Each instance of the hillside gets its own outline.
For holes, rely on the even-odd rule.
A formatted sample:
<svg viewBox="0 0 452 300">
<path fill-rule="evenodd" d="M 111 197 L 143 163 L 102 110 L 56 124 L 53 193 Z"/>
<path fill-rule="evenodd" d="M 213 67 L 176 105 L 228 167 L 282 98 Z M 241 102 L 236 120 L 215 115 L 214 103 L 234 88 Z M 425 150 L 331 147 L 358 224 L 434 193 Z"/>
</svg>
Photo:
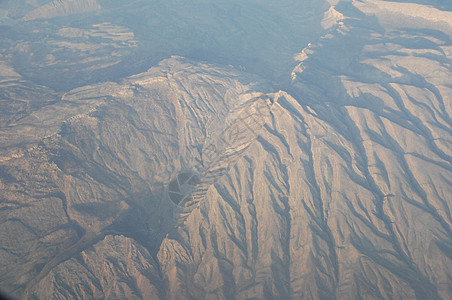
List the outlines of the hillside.
<svg viewBox="0 0 452 300">
<path fill-rule="evenodd" d="M 192 2 L 168 1 L 65 1 L 5 1 L 0 4 L 1 53 L 0 62 L 0 291 L 21 299 L 117 299 L 452 299 L 452 273 L 452 7 L 443 1 L 298 1 Z"/>
</svg>

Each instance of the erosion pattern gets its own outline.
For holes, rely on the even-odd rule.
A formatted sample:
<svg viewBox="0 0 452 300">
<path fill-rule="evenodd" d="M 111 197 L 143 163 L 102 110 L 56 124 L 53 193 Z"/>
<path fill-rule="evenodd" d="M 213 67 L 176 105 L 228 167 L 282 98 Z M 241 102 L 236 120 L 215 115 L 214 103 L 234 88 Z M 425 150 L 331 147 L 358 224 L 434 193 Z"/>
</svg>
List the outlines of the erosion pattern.
<svg viewBox="0 0 452 300">
<path fill-rule="evenodd" d="M 147 53 L 159 57 L 135 24 L 135 33 L 106 17 L 96 26 L 77 25 L 75 14 L 94 10 L 94 19 L 114 15 L 122 4 L 108 4 L 101 1 L 56 1 L 40 4 L 24 1 L 23 10 L 2 10 L 7 33 L 1 58 L 0 139 L 0 290 L 18 298 L 58 299 L 62 298 L 193 299 L 452 299 L 452 7 L 444 1 L 423 2 L 365 0 L 361 1 L 301 1 L 298 5 L 284 0 L 277 8 L 264 1 L 257 7 L 262 16 L 253 15 L 250 3 L 212 6 L 196 1 L 197 13 L 213 24 L 199 24 L 185 16 L 181 25 L 175 20 L 168 32 L 193 23 L 193 39 L 201 43 L 212 32 L 217 32 L 213 48 L 203 48 L 208 61 L 200 62 L 195 45 L 183 50 L 176 45 L 163 43 L 163 53 L 183 55 L 169 57 L 144 70 Z M 45 36 L 56 48 L 43 49 L 30 37 L 15 41 L 8 24 L 40 24 L 46 20 Z M 260 24 L 269 31 L 265 41 L 285 41 L 278 50 L 252 39 L 233 49 L 220 50 L 222 45 L 260 35 Z M 51 35 L 52 18 L 66 16 L 73 23 Z M 134 15 L 139 5 L 146 12 L 145 1 L 131 1 Z M 188 7 L 170 9 L 160 2 L 155 6 L 180 13 Z M 205 12 L 219 11 L 217 21 L 211 21 Z M 241 26 L 235 27 L 223 19 L 225 13 Z M 55 71 L 50 77 L 37 78 L 47 70 Z M 66 46 L 78 56 L 68 57 Z M 73 74 L 63 72 L 73 63 Z M 287 16 L 278 23 L 274 16 Z M 136 62 L 135 67 L 120 67 Z M 58 82 L 70 82 L 57 88 Z M 293 33 L 297 27 L 304 34 Z"/>
</svg>

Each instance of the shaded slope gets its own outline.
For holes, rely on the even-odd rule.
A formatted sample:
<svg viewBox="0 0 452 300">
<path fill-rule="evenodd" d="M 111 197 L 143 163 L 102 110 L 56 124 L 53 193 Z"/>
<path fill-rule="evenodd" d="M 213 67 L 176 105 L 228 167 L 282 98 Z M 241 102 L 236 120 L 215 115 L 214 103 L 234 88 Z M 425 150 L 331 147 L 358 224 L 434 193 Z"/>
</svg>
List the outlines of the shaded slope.
<svg viewBox="0 0 452 300">
<path fill-rule="evenodd" d="M 367 0 L 363 1 L 329 1 L 335 6 L 316 8 L 324 12 L 324 34 L 294 56 L 296 62 L 289 62 L 295 45 L 304 45 L 308 40 L 296 39 L 286 25 L 276 26 L 268 41 L 284 41 L 288 36 L 294 39 L 279 56 L 271 44 L 244 43 L 223 60 L 206 56 L 211 61 L 240 65 L 247 61 L 250 72 L 259 73 L 253 67 L 271 68 L 275 63 L 287 79 L 269 83 L 260 77 L 225 67 L 173 57 L 144 72 L 121 80 L 84 86 L 62 94 L 29 82 L 7 64 L 1 78 L 5 112 L 1 114 L 1 200 L 0 217 L 1 255 L 0 286 L 15 296 L 105 298 L 230 299 L 449 299 L 452 292 L 452 219 L 451 215 L 452 173 L 451 67 L 452 49 L 449 12 L 439 12 L 430 7 L 399 3 L 395 6 L 388 1 Z M 142 32 L 130 33 L 125 27 L 105 25 L 87 29 L 71 27 L 60 32 L 62 39 L 108 37 L 116 47 L 131 50 Z M 244 33 L 236 35 L 238 41 L 267 31 L 247 32 L 264 22 L 260 15 L 248 22 L 238 11 L 226 11 L 244 22 Z M 206 24 L 195 24 L 193 44 L 173 41 L 187 47 L 186 53 L 197 53 L 196 43 L 205 35 Z M 187 188 L 185 174 L 196 174 L 197 179 Z M 181 13 L 185 8 L 162 4 L 167 10 Z M 181 25 L 175 22 L 168 32 L 177 32 Z M 279 12 L 284 16 L 293 6 L 289 5 Z M 101 54 L 107 56 L 111 49 L 106 45 Z M 172 43 L 165 51 L 179 51 Z M 275 15 L 263 14 L 274 24 Z M 221 36 L 227 36 L 232 29 L 227 27 Z M 220 3 L 213 10 L 230 6 Z M 314 16 L 317 31 L 319 11 Z M 270 12 L 266 3 L 260 11 Z M 272 62 L 258 62 L 263 57 Z"/>
<path fill-rule="evenodd" d="M 46 276 L 56 276 L 53 270 L 66 261 L 70 260 L 111 234 L 124 235 L 139 241 L 151 254 L 155 254 L 162 234 L 174 225 L 172 208 L 164 187 L 179 172 L 193 166 L 195 162 L 201 161 L 204 147 L 224 125 L 224 120 L 233 106 L 250 101 L 263 93 L 253 92 L 253 85 L 242 85 L 238 80 L 243 76 L 231 70 L 222 70 L 202 64 L 191 64 L 180 58 L 172 58 L 146 73 L 135 76 L 120 84 L 110 83 L 80 88 L 64 95 L 55 103 L 42 107 L 2 129 L 2 135 L 9 135 L 2 151 L 2 200 L 1 233 L 6 242 L 2 246 L 2 287 L 11 294 L 72 295 L 73 289 L 63 292 L 66 275 L 57 276 L 49 282 Z M 97 295 L 92 286 L 88 286 L 80 295 Z M 30 128 L 42 128 L 29 139 L 25 139 Z M 52 289 L 36 290 L 44 282 L 56 287 Z M 102 289 L 101 294 L 109 293 Z M 39 120 L 45 120 L 44 126 Z"/>
</svg>

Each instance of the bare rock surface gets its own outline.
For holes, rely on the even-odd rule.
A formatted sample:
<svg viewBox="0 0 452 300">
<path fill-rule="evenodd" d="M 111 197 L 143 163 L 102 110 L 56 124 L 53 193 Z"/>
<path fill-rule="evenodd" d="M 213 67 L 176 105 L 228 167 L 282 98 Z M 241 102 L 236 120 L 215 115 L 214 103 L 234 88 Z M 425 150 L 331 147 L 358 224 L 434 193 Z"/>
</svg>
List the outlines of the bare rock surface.
<svg viewBox="0 0 452 300">
<path fill-rule="evenodd" d="M 1 37 L 0 76 L 0 290 L 21 299 L 452 299 L 452 73 L 451 6 L 443 1 L 326 1 L 240 2 L 147 3 L 139 0 L 125 4 L 114 1 L 8 1 L 0 4 Z"/>
</svg>

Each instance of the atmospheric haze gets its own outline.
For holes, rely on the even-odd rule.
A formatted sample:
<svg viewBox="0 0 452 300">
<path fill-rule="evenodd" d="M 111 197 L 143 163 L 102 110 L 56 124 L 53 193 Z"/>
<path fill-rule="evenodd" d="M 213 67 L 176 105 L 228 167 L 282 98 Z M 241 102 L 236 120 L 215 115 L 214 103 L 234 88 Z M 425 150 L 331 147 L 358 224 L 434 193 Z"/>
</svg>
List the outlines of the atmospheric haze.
<svg viewBox="0 0 452 300">
<path fill-rule="evenodd" d="M 283 0 L 279 1 L 259 0 L 165 0 L 1 0 L 0 5 L 0 292 L 18 299 L 326 299 L 452 299 L 452 3 L 444 0 Z"/>
</svg>

